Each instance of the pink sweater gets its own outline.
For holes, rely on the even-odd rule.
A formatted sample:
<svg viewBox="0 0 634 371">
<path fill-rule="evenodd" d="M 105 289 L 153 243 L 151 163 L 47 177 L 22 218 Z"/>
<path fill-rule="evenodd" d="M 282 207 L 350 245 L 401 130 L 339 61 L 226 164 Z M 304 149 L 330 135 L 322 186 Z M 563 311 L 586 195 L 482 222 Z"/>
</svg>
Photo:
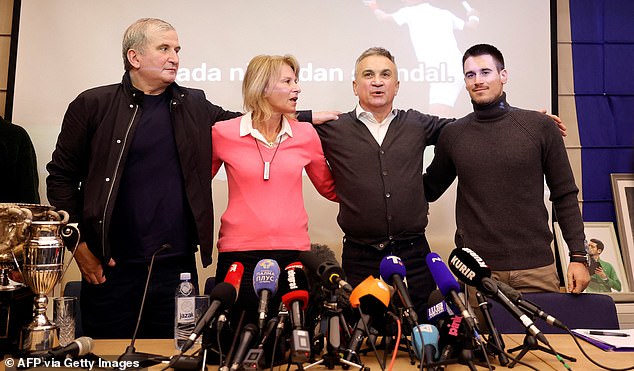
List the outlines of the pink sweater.
<svg viewBox="0 0 634 371">
<path fill-rule="evenodd" d="M 305 169 L 311 181 L 319 193 L 330 200 L 336 201 L 334 182 L 324 156 L 319 138 L 311 124 L 303 122 L 290 121 L 293 136 L 288 138 L 281 143 L 270 166 L 270 180 L 263 180 L 263 170 L 264 166 L 252 135 L 240 136 L 240 117 L 229 120 L 216 123 L 212 129 L 213 156 L 212 161 L 212 175 L 215 176 L 221 164 L 225 164 L 228 182 L 228 206 L 221 218 L 221 224 L 217 246 L 219 252 L 290 249 L 295 250 L 310 250 L 310 243 L 308 232 L 308 218 L 304 205 L 302 186 L 302 170 Z M 265 161 L 270 161 L 275 150 L 258 141 L 259 149 Z"/>
</svg>

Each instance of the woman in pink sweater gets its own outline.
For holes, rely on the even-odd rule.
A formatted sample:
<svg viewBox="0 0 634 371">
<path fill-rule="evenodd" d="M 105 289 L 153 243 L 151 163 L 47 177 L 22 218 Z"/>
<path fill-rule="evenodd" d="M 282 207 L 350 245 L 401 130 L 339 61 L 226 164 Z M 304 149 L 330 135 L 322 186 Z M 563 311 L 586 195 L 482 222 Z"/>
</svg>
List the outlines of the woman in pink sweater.
<svg viewBox="0 0 634 371">
<path fill-rule="evenodd" d="M 298 260 L 299 253 L 310 249 L 307 214 L 304 205 L 302 187 L 302 175 L 303 169 L 319 193 L 329 200 L 336 201 L 334 182 L 324 156 L 319 138 L 311 124 L 295 120 L 296 104 L 301 90 L 297 82 L 299 66 L 293 55 L 277 56 L 259 55 L 251 60 L 246 71 L 242 87 L 245 110 L 249 113 L 237 118 L 217 123 L 212 128 L 213 155 L 212 168 L 213 177 L 224 162 L 228 184 L 228 208 L 222 216 L 218 242 L 218 264 L 216 272 L 216 281 L 221 283 L 230 265 L 236 261 L 242 262 L 245 268 L 238 300 L 232 312 L 239 313 L 237 308 L 246 310 L 245 323 L 255 323 L 257 312 L 257 298 L 252 285 L 253 270 L 259 260 L 265 258 L 276 259 L 282 271 L 287 264 Z M 271 309 L 277 311 L 277 306 L 270 305 Z"/>
</svg>

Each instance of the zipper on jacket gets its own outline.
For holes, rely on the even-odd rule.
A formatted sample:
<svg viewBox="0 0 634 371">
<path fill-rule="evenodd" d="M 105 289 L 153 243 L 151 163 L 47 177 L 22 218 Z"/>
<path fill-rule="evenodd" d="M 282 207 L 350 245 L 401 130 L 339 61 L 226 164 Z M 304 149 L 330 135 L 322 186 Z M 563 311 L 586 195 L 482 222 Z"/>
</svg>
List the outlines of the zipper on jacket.
<svg viewBox="0 0 634 371">
<path fill-rule="evenodd" d="M 102 256 L 106 257 L 105 256 L 105 240 L 106 236 L 105 225 L 106 214 L 116 179 L 118 169 L 120 165 L 123 153 L 125 151 L 126 145 L 132 125 L 136 117 L 138 111 L 139 105 L 135 104 L 135 109 L 131 118 L 129 122 L 119 155 L 117 160 L 111 180 L 111 184 L 105 204 L 101 222 L 102 236 Z"/>
</svg>

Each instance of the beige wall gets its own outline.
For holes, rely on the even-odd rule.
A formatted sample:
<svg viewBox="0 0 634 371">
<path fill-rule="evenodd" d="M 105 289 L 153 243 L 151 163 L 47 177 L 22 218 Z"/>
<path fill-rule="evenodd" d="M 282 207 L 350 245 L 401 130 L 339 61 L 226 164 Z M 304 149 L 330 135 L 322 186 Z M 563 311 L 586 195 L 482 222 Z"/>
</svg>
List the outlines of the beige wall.
<svg viewBox="0 0 634 371">
<path fill-rule="evenodd" d="M 7 86 L 7 80 L 11 34 L 13 7 L 13 0 L 0 0 L 0 116 L 5 117 L 5 109 Z"/>
</svg>

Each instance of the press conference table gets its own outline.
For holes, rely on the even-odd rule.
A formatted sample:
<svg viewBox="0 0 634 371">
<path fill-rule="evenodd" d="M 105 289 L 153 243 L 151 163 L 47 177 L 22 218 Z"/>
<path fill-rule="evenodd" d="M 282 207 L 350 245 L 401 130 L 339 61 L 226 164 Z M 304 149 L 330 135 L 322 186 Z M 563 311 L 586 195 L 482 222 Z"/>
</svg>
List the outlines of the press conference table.
<svg viewBox="0 0 634 371">
<path fill-rule="evenodd" d="M 577 358 L 577 362 L 568 362 L 573 370 L 602 370 L 585 358 L 569 335 L 547 335 L 548 340 L 558 352 Z M 579 340 L 583 348 L 595 361 L 612 368 L 619 368 L 634 366 L 634 353 L 622 352 L 606 352 L 584 341 Z M 564 366 L 552 355 L 539 351 L 531 351 L 521 360 L 540 370 L 565 370 Z M 166 340 L 138 339 L 135 344 L 137 351 L 155 354 L 167 355 L 176 354 L 173 340 Z M 96 340 L 93 354 L 113 359 L 113 355 L 121 354 L 129 343 L 129 340 Z M 399 352 L 393 370 L 416 370 L 418 365 L 411 365 L 408 355 L 404 352 Z M 525 335 L 515 334 L 504 335 L 504 341 L 508 349 L 522 344 Z M 363 358 L 366 367 L 370 367 L 371 371 L 379 371 L 380 369 L 375 357 L 369 355 Z M 449 365 L 446 370 L 463 370 L 468 368 L 463 365 Z M 327 370 L 327 366 L 319 365 L 308 369 L 311 370 Z M 516 365 L 512 370 L 529 370 L 529 368 L 521 365 Z M 166 365 L 156 365 L 149 370 L 159 370 Z M 498 365 L 497 360 L 492 364 L 498 369 L 507 369 Z M 287 366 L 275 367 L 276 371 L 286 370 Z M 218 366 L 209 365 L 207 370 L 217 370 Z M 336 366 L 334 370 L 342 370 L 342 366 Z M 2 363 L 1 370 L 5 369 L 6 364 Z M 297 369 L 293 365 L 290 370 Z M 478 367 L 479 371 L 486 368 Z"/>
</svg>

